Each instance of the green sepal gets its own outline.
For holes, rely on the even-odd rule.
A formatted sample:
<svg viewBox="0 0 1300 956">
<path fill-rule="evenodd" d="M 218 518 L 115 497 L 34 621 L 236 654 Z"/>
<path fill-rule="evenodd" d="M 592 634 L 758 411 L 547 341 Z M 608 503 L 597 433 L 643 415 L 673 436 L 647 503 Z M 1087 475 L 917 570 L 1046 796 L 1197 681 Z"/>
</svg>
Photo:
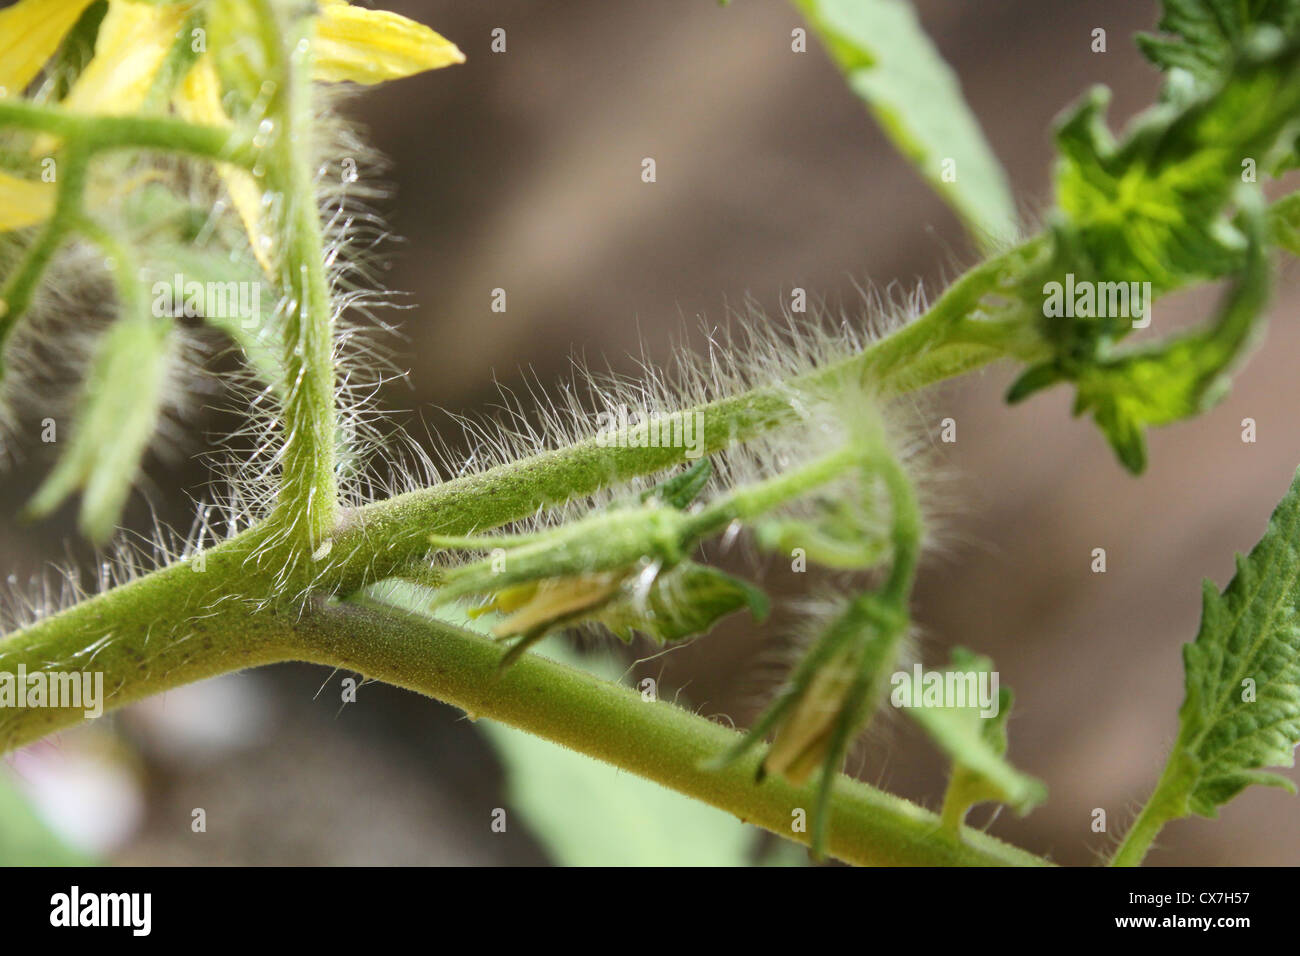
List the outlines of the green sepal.
<svg viewBox="0 0 1300 956">
<path fill-rule="evenodd" d="M 685 510 L 699 495 L 706 487 L 713 474 L 713 468 L 710 458 L 701 458 L 682 472 L 643 492 L 640 497 L 642 504 L 654 497 L 679 510 Z"/>
<path fill-rule="evenodd" d="M 594 618 L 622 640 L 630 641 L 636 633 L 643 633 L 662 644 L 708 633 L 722 617 L 747 608 L 756 622 L 762 623 L 769 614 L 770 604 L 764 592 L 748 582 L 711 567 L 687 560 L 672 571 L 660 575 L 643 601 L 630 597 L 605 607 Z"/>
</svg>

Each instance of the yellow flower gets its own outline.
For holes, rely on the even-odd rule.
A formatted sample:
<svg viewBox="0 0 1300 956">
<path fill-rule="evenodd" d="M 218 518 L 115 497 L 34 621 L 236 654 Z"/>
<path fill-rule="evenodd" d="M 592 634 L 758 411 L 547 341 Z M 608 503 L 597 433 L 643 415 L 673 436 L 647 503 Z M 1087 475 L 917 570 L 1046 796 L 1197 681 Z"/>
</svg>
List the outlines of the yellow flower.
<svg viewBox="0 0 1300 956">
<path fill-rule="evenodd" d="M 53 184 L 23 179 L 0 172 L 0 233 L 28 227 L 42 222 L 53 213 L 55 198 L 55 188 Z"/>
<path fill-rule="evenodd" d="M 329 82 L 346 81 L 370 85 L 464 62 L 465 56 L 455 45 L 424 25 L 387 11 L 355 8 L 344 0 L 321 0 L 321 11 L 312 48 L 314 79 Z"/>
<path fill-rule="evenodd" d="M 390 12 L 356 8 L 344 0 L 320 0 L 313 44 L 313 79 L 326 82 L 348 81 L 368 85 L 462 62 L 466 58 L 455 45 L 425 26 Z M 142 106 L 194 2 L 157 3 L 146 0 L 111 0 L 97 37 L 93 58 L 74 83 L 61 105 L 76 112 L 112 115 L 130 114 Z M 50 58 L 92 0 L 22 0 L 0 12 L 0 96 L 20 94 Z M 173 96 L 173 107 L 187 121 L 217 126 L 231 125 L 222 103 L 222 90 L 210 52 L 201 54 Z M 0 174 L 0 232 L 31 225 L 47 218 L 53 207 L 49 191 L 40 184 Z M 226 165 L 219 169 L 260 262 L 269 269 L 269 238 L 260 219 L 260 191 L 251 175 Z M 41 137 L 37 152 L 49 151 L 54 139 Z"/>
<path fill-rule="evenodd" d="M 95 55 L 75 81 L 61 105 L 74 112 L 111 115 L 125 115 L 136 111 L 143 103 L 192 5 L 183 3 L 161 5 L 117 0 L 111 3 L 99 29 L 95 45 Z"/>
<path fill-rule="evenodd" d="M 268 274 L 273 270 L 271 232 L 262 218 L 261 191 L 254 177 L 243 169 L 227 164 L 218 164 L 218 171 L 231 198 L 232 203 L 243 224 L 258 262 Z M 179 115 L 187 121 L 199 124 L 217 126 L 230 126 L 230 121 L 221 103 L 221 85 L 211 57 L 204 55 L 197 60 L 183 81 L 174 98 L 174 105 Z"/>
<path fill-rule="evenodd" d="M 75 24 L 92 0 L 21 0 L 16 4 L 0 11 L 0 96 L 19 96 L 57 49 L 66 34 Z"/>
</svg>

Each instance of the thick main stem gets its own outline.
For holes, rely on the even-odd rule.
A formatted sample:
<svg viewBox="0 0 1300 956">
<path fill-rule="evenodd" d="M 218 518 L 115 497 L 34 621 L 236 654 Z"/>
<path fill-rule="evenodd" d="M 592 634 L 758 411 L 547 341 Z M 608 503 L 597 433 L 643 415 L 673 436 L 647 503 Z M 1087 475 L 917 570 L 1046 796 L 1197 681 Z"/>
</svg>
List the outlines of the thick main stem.
<svg viewBox="0 0 1300 956">
<path fill-rule="evenodd" d="M 753 755 L 721 770 L 703 765 L 736 742 L 737 733 L 665 701 L 647 702 L 638 693 L 535 655 L 526 655 L 504 673 L 498 670 L 503 648 L 487 639 L 441 622 L 376 605 L 326 607 L 306 616 L 295 632 L 296 656 L 319 663 L 350 668 L 371 677 L 443 700 L 474 716 L 494 719 L 636 773 L 783 836 L 807 844 L 808 835 L 791 827 L 816 798 L 813 786 L 796 787 L 774 778 L 756 786 L 753 776 L 761 755 Z M 840 776 L 831 801 L 836 820 L 828 844 L 829 853 L 850 863 L 883 865 L 1045 865 L 1044 860 L 982 834 L 968 833 L 965 843 L 940 836 L 937 817 L 904 800 Z"/>
</svg>

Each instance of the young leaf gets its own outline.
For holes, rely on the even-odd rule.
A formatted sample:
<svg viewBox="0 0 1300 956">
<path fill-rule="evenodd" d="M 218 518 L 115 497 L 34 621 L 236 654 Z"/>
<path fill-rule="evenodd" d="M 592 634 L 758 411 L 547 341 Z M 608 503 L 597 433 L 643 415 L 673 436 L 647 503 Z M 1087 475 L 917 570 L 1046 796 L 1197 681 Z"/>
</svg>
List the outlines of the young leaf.
<svg viewBox="0 0 1300 956">
<path fill-rule="evenodd" d="M 1300 47 L 1281 48 L 1258 37 L 1221 87 L 1180 102 L 1163 102 L 1143 113 L 1120 142 L 1116 142 L 1103 121 L 1108 91 L 1097 87 L 1058 128 L 1057 140 L 1061 155 L 1056 177 L 1060 268 L 1107 281 L 1151 282 L 1156 295 L 1195 280 L 1229 275 L 1238 268 L 1246 242 L 1230 221 L 1233 202 L 1243 187 L 1242 158 L 1255 157 L 1262 165 L 1300 113 Z"/>
<path fill-rule="evenodd" d="M 1146 468 L 1145 427 L 1168 424 L 1197 414 L 1215 404 L 1229 389 L 1228 371 L 1249 345 L 1266 301 L 1269 284 L 1269 266 L 1263 247 L 1261 218 L 1257 225 L 1243 275 L 1227 296 L 1216 320 L 1205 328 L 1146 347 L 1129 350 L 1087 365 L 1078 373 L 1075 415 L 1090 411 L 1123 464 L 1135 474 Z"/>
<path fill-rule="evenodd" d="M 953 767 L 941 817 L 945 828 L 956 835 L 970 807 L 977 803 L 991 801 L 1008 805 L 1023 815 L 1046 798 L 1046 788 L 1040 781 L 1015 769 L 1004 757 L 1007 749 L 1006 724 L 1014 697 L 1007 687 L 997 690 L 997 708 L 994 714 L 986 714 L 977 699 L 960 706 L 936 706 L 910 700 L 906 711 L 953 761 Z M 992 674 L 992 660 L 955 647 L 946 673 L 957 672 L 963 676 Z M 898 706 L 901 691 L 908 685 L 895 685 L 893 702 Z"/>
<path fill-rule="evenodd" d="M 224 252 L 174 245 L 149 258 L 146 266 L 151 287 L 155 292 L 168 286 L 168 297 L 177 308 L 184 308 L 187 317 L 201 317 L 206 324 L 222 333 L 236 345 L 250 369 L 260 381 L 282 395 L 287 391 L 282 350 L 282 320 L 275 312 L 276 296 L 265 284 L 263 273 L 252 262 L 238 263 Z"/>
<path fill-rule="evenodd" d="M 1058 213 L 1053 226 L 1053 262 L 1031 281 L 1051 280 L 1043 285 L 1042 337 L 1053 345 L 1054 357 L 1025 371 L 1007 395 L 1014 402 L 1059 381 L 1074 381 L 1078 387 L 1075 414 L 1090 410 L 1125 466 L 1137 473 L 1146 466 L 1144 428 L 1182 419 L 1212 405 L 1226 387 L 1225 373 L 1246 349 L 1266 298 L 1268 279 L 1265 245 L 1284 227 L 1277 216 L 1268 224 L 1259 210 L 1260 187 L 1242 182 L 1241 156 L 1270 156 L 1300 111 L 1300 46 L 1278 47 L 1276 34 L 1250 42 L 1225 83 L 1211 92 L 1163 102 L 1140 116 L 1121 143 L 1115 141 L 1102 120 L 1106 91 L 1098 90 L 1062 124 L 1058 136 L 1062 157 L 1057 173 Z M 1047 292 L 1065 286 L 1121 291 L 1141 296 L 1148 323 L 1152 297 L 1195 281 L 1232 275 L 1238 279 L 1216 322 L 1204 330 L 1131 352 L 1116 352 L 1114 343 L 1131 331 L 1136 310 L 1048 310 Z"/>
<path fill-rule="evenodd" d="M 1137 44 L 1148 58 L 1164 70 L 1179 68 L 1186 70 L 1202 83 L 1213 83 L 1226 72 L 1252 29 L 1264 25 L 1276 27 L 1293 39 L 1300 31 L 1300 3 L 1294 0 L 1162 0 L 1162 15 L 1157 27 L 1165 36 L 1138 34 Z"/>
<path fill-rule="evenodd" d="M 887 134 L 962 219 L 981 244 L 991 249 L 1014 237 L 1018 230 L 1016 210 L 1004 173 L 964 99 L 957 78 L 925 34 L 910 3 L 905 0 L 795 0 L 809 22 L 822 37 L 837 64 L 845 74 L 851 89 L 866 103 Z"/>
<path fill-rule="evenodd" d="M 103 336 L 87 381 L 85 394 L 68 448 L 30 502 L 27 512 L 38 517 L 50 513 L 78 488 L 84 489 L 79 518 L 83 533 L 99 544 L 109 537 L 119 517 L 144 452 L 154 432 L 161 409 L 174 346 L 171 318 L 128 317 L 118 322 Z"/>
</svg>

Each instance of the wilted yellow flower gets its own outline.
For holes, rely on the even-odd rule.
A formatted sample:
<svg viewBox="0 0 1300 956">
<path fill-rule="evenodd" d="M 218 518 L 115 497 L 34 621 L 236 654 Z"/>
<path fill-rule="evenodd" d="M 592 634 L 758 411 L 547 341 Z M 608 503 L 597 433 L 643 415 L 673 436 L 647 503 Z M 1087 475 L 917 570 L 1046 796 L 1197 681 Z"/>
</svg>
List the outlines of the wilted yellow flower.
<svg viewBox="0 0 1300 956">
<path fill-rule="evenodd" d="M 779 774 L 795 785 L 802 785 L 829 755 L 835 729 L 845 707 L 852 705 L 847 696 L 854 679 L 858 655 L 850 648 L 818 670 L 790 713 L 780 724 L 772 745 L 763 762 L 763 771 Z"/>
<path fill-rule="evenodd" d="M 619 594 L 627 574 L 622 572 L 603 572 L 560 578 L 546 579 L 507 589 L 499 593 L 483 611 L 496 610 L 508 615 L 493 628 L 494 637 L 502 638 L 526 636 L 539 630 L 558 626 L 599 609 Z"/>
</svg>

